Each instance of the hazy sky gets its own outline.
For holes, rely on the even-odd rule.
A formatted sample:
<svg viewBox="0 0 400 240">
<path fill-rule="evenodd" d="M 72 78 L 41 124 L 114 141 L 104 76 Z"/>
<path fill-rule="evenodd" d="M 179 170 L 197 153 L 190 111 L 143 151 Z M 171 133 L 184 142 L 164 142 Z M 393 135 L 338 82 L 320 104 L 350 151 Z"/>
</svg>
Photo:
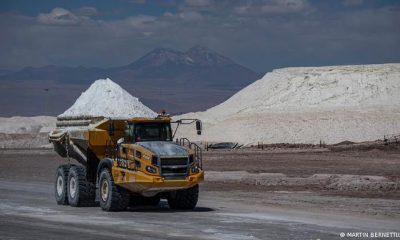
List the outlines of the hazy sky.
<svg viewBox="0 0 400 240">
<path fill-rule="evenodd" d="M 57 0 L 37 0 L 33 1 L 4 0 L 0 1 L 0 69 L 17 69 L 27 66 L 57 65 L 99 67 L 120 66 L 131 62 L 156 47 L 168 47 L 180 50 L 199 44 L 209 47 L 256 71 L 264 72 L 276 67 L 347 64 L 400 62 L 400 1 L 370 0 L 325 0 L 321 1 L 303 0 L 261 0 L 257 1 L 207 0 L 161 0 L 157 1 L 143 0 L 92 0 L 88 1 L 74 0 L 63 1 Z"/>
</svg>

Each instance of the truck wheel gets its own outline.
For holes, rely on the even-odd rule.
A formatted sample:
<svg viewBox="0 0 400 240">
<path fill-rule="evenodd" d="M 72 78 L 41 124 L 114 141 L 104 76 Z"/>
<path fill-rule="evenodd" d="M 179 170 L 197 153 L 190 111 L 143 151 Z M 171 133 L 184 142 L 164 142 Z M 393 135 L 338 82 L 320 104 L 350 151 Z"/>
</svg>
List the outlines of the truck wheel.
<svg viewBox="0 0 400 240">
<path fill-rule="evenodd" d="M 168 203 L 170 208 L 173 209 L 191 210 L 195 208 L 196 205 L 198 200 L 199 191 L 199 187 L 197 184 L 196 186 L 186 189 L 182 190 L 178 190 L 170 193 L 168 197 Z"/>
<path fill-rule="evenodd" d="M 128 191 L 116 185 L 115 184 L 112 176 L 108 168 L 104 168 L 101 172 L 99 178 L 99 200 L 101 208 L 106 211 L 122 211 L 126 209 L 129 205 L 129 199 L 130 195 Z"/>
<path fill-rule="evenodd" d="M 158 196 L 148 197 L 132 195 L 130 197 L 130 206 L 158 206 L 160 201 L 160 197 Z"/>
<path fill-rule="evenodd" d="M 95 185 L 87 180 L 86 175 L 86 168 L 82 166 L 72 166 L 69 171 L 67 188 L 68 190 L 68 200 L 70 205 L 74 207 L 86 207 L 95 205 Z"/>
<path fill-rule="evenodd" d="M 68 179 L 68 174 L 70 166 L 71 165 L 61 165 L 57 168 L 56 172 L 55 189 L 55 195 L 56 201 L 58 205 L 68 205 L 67 185 Z"/>
</svg>

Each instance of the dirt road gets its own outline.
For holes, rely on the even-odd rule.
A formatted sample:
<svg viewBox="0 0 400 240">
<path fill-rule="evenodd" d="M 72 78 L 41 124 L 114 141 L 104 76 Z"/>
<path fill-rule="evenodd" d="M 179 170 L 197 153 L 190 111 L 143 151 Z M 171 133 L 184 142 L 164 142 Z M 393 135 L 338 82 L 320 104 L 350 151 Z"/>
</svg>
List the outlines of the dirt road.
<svg viewBox="0 0 400 240">
<path fill-rule="evenodd" d="M 52 180 L 55 168 L 62 160 L 49 151 L 22 151 L 16 150 L 1 152 L 0 157 L 1 168 L 0 173 L 0 239 L 186 239 L 190 238 L 197 239 L 305 239 L 352 239 L 339 237 L 341 233 L 399 232 L 400 220 L 399 216 L 400 210 L 399 201 L 395 199 L 377 199 L 322 195 L 312 191 L 272 191 L 225 188 L 231 186 L 222 184 L 220 189 L 211 188 L 208 182 L 202 185 L 198 207 L 193 211 L 171 211 L 164 201 L 158 207 L 132 208 L 125 212 L 112 213 L 101 211 L 98 207 L 84 208 L 74 208 L 67 206 L 59 206 L 55 204 Z"/>
</svg>

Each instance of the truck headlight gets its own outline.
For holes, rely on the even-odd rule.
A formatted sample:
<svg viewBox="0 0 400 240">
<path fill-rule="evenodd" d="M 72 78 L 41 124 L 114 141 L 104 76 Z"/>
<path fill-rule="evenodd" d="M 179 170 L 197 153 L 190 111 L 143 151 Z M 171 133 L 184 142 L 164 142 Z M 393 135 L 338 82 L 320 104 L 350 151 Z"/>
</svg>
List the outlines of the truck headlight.
<svg viewBox="0 0 400 240">
<path fill-rule="evenodd" d="M 152 174 L 157 173 L 157 169 L 155 167 L 151 166 L 146 166 L 146 171 L 150 173 L 154 173 Z"/>
<path fill-rule="evenodd" d="M 199 173 L 201 169 L 197 166 L 192 166 L 191 168 L 191 172 L 194 173 Z"/>
</svg>

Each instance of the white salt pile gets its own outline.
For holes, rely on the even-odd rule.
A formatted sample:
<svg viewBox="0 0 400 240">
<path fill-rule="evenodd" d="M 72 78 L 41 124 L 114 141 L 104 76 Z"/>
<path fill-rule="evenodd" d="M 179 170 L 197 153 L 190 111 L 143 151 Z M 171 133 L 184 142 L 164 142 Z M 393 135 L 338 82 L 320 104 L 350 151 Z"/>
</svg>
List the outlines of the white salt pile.
<svg viewBox="0 0 400 240">
<path fill-rule="evenodd" d="M 13 116 L 15 117 L 6 118 L 0 117 L 0 149 L 7 148 L 38 148 L 49 147 L 48 142 L 48 132 L 56 127 L 56 117 L 45 116 L 25 117 Z"/>
<path fill-rule="evenodd" d="M 202 120 L 204 128 L 203 135 L 197 137 L 193 130 L 185 126 L 178 131 L 177 136 L 183 136 L 202 141 L 230 141 L 248 144 L 259 142 L 270 143 L 317 143 L 321 141 L 328 143 L 335 143 L 346 140 L 355 141 L 364 141 L 380 139 L 386 134 L 400 133 L 400 64 L 382 64 L 378 65 L 335 66 L 327 67 L 287 68 L 275 70 L 242 90 L 223 103 L 203 112 L 185 114 L 175 118 L 198 118 Z"/>
<path fill-rule="evenodd" d="M 100 79 L 96 81 L 84 92 L 80 96 L 73 105 L 58 117 L 80 117 L 84 116 L 97 117 L 122 118 L 143 117 L 155 117 L 158 115 L 149 108 L 140 102 L 138 98 L 134 97 L 114 82 L 108 78 L 106 79 Z"/>
<path fill-rule="evenodd" d="M 47 133 L 51 130 L 55 128 L 56 124 L 56 120 L 55 117 L 47 116 L 23 117 L 16 116 L 7 118 L 0 117 L 0 133 L 9 134 L 30 134 Z"/>
</svg>

